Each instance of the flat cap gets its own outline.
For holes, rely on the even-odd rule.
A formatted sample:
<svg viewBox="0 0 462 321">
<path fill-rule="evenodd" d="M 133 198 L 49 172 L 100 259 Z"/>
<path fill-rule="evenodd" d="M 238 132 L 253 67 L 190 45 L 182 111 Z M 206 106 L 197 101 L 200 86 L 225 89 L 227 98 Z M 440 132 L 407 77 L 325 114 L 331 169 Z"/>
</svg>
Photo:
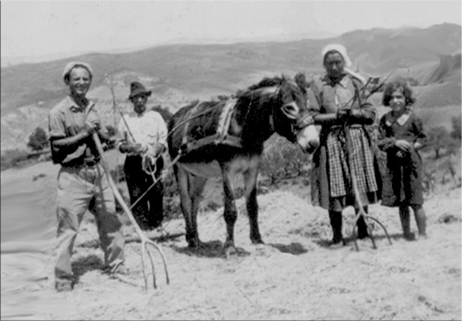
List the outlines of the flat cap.
<svg viewBox="0 0 462 321">
<path fill-rule="evenodd" d="M 63 73 L 63 79 L 66 84 L 69 79 L 70 72 L 76 67 L 82 67 L 86 69 L 89 73 L 91 79 L 93 76 L 93 71 L 91 67 L 88 63 L 82 62 L 69 62 L 65 67 Z"/>
</svg>

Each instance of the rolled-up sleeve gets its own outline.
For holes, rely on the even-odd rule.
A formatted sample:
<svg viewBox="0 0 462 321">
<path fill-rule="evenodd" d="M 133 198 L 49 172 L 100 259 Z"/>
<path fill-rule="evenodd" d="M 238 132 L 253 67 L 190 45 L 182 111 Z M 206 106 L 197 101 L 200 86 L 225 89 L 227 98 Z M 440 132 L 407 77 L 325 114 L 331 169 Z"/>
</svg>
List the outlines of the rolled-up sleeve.
<svg viewBox="0 0 462 321">
<path fill-rule="evenodd" d="M 64 160 L 65 156 L 61 149 L 57 147 L 53 142 L 54 140 L 64 138 L 66 137 L 66 131 L 64 115 L 59 109 L 52 109 L 48 117 L 49 137 L 51 154 L 53 163 L 57 164 Z"/>
<path fill-rule="evenodd" d="M 48 117 L 49 133 L 49 139 L 52 140 L 58 138 L 62 138 L 66 137 L 65 121 L 62 113 L 58 110 L 52 110 L 49 115 Z"/>
</svg>

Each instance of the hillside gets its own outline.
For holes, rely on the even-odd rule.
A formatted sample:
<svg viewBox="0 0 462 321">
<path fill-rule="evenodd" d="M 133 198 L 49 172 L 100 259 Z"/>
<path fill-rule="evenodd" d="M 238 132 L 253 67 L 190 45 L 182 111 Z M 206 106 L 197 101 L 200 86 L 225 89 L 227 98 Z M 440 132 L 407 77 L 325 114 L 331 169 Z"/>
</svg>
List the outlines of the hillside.
<svg viewBox="0 0 462 321">
<path fill-rule="evenodd" d="M 43 63 L 17 65 L 1 69 L 1 150 L 24 146 L 28 136 L 37 126 L 46 127 L 46 119 L 49 109 L 68 92 L 61 79 L 63 66 L 70 61 L 81 60 L 90 63 L 95 71 L 95 76 L 89 96 L 99 101 L 107 123 L 113 123 L 111 95 L 103 76 L 108 75 L 116 81 L 115 93 L 122 107 L 128 108 L 127 100 L 129 83 L 136 78 L 155 91 L 150 103 L 166 106 L 173 111 L 193 99 L 208 99 L 214 96 L 231 94 L 256 82 L 265 76 L 284 74 L 292 76 L 300 70 L 309 75 L 323 73 L 319 51 L 328 43 L 341 43 L 346 46 L 356 66 L 363 74 L 373 76 L 391 74 L 390 79 L 402 74 L 413 77 L 426 87 L 426 93 L 419 102 L 429 107 L 452 105 L 460 106 L 460 81 L 461 77 L 460 50 L 461 26 L 452 24 L 443 24 L 424 29 L 407 29 L 399 30 L 377 29 L 350 32 L 335 38 L 285 42 L 247 43 L 219 45 L 166 45 L 129 53 L 113 54 L 91 54 Z M 435 99 L 434 104 L 427 101 L 440 96 L 445 99 Z"/>
</svg>

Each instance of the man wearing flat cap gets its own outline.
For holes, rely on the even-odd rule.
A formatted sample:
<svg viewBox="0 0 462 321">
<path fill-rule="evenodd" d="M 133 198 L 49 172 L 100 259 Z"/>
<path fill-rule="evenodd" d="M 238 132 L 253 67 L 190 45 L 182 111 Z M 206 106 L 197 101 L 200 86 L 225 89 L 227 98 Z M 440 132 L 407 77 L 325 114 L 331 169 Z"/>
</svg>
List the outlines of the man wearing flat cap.
<svg viewBox="0 0 462 321">
<path fill-rule="evenodd" d="M 134 112 L 124 115 L 118 126 L 118 147 L 121 152 L 127 154 L 124 165 L 124 170 L 131 203 L 136 204 L 132 211 L 141 229 L 150 230 L 160 226 L 163 219 L 163 184 L 160 178 L 164 163 L 162 155 L 166 150 L 167 127 L 161 115 L 155 111 L 146 109 L 147 101 L 152 92 L 136 81 L 131 83 L 129 99 L 133 103 Z"/>
<path fill-rule="evenodd" d="M 63 78 L 70 91 L 69 95 L 51 110 L 49 116 L 49 134 L 53 163 L 62 165 L 58 175 L 57 208 L 58 227 L 57 234 L 57 262 L 55 268 L 55 286 L 57 291 L 67 291 L 72 290 L 76 280 L 73 275 L 70 260 L 80 224 L 86 211 L 89 210 L 95 217 L 106 267 L 109 273 L 125 273 L 124 260 L 124 238 L 121 221 L 116 212 L 114 195 L 110 187 L 104 170 L 100 162 L 100 156 L 92 137 L 93 133 L 97 132 L 102 142 L 110 142 L 110 138 L 100 129 L 100 120 L 97 113 L 95 103 L 89 100 L 86 96 L 91 84 L 93 72 L 89 64 L 82 62 L 71 62 L 64 69 Z"/>
</svg>

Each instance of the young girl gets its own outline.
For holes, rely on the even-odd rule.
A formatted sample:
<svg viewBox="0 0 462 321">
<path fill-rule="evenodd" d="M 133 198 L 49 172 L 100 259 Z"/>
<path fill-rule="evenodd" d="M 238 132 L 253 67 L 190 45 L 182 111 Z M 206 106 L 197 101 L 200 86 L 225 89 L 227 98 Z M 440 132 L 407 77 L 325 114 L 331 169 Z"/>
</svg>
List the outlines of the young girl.
<svg viewBox="0 0 462 321">
<path fill-rule="evenodd" d="M 399 207 L 400 218 L 405 239 L 412 240 L 414 237 L 410 230 L 410 219 L 409 206 L 413 209 L 420 237 L 426 238 L 426 216 L 423 208 L 422 177 L 422 161 L 418 151 L 426 145 L 427 137 L 423 129 L 422 121 L 408 108 L 415 102 L 410 88 L 402 79 L 389 83 L 386 87 L 383 96 L 383 105 L 391 107 L 391 111 L 382 116 L 379 123 L 379 130 L 378 147 L 387 153 L 387 167 L 391 177 L 391 191 L 382 194 L 382 205 L 392 207 Z"/>
</svg>

